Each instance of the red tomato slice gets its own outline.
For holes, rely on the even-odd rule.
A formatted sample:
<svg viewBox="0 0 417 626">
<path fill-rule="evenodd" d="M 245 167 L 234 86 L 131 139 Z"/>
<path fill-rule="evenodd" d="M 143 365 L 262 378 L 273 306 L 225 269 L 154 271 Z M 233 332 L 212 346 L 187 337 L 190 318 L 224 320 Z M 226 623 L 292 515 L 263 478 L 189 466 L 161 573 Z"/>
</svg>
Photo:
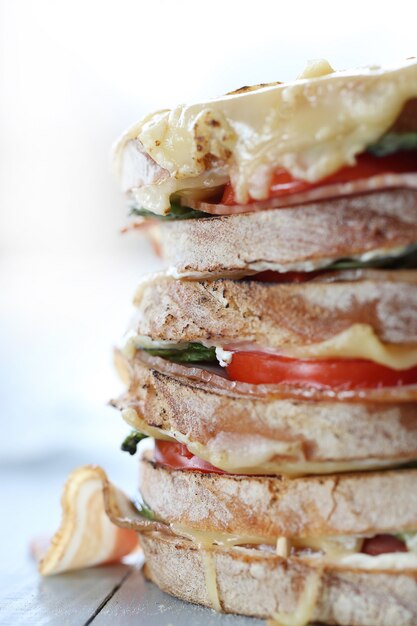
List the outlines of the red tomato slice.
<svg viewBox="0 0 417 626">
<path fill-rule="evenodd" d="M 209 463 L 195 456 L 189 451 L 185 445 L 175 441 L 171 441 L 155 440 L 154 460 L 164 466 L 177 470 L 182 470 L 199 471 L 205 473 L 212 473 L 225 474 L 222 470 L 213 466 Z"/>
<path fill-rule="evenodd" d="M 411 151 L 403 151 L 383 157 L 377 157 L 371 154 L 365 153 L 358 156 L 355 165 L 341 168 L 339 171 L 323 179 L 314 183 L 294 178 L 288 171 L 283 168 L 278 168 L 275 172 L 271 183 L 270 192 L 268 198 L 272 198 L 301 192 L 321 186 L 368 178 L 379 174 L 392 173 L 402 173 L 417 170 L 417 157 L 415 152 Z M 232 184 L 228 183 L 225 188 L 221 203 L 229 206 L 236 204 L 236 201 Z M 248 202 L 254 201 L 251 197 Z"/>
<path fill-rule="evenodd" d="M 417 383 L 417 366 L 406 370 L 398 371 L 367 360 L 355 359 L 309 359 L 303 360 L 254 351 L 234 352 L 231 363 L 227 367 L 227 373 L 232 380 L 256 384 L 276 384 L 280 383 L 295 384 L 325 388 L 348 390 L 407 385 Z"/>
<path fill-rule="evenodd" d="M 389 534 L 379 534 L 372 538 L 365 539 L 363 543 L 361 552 L 369 555 L 376 556 L 382 554 L 400 552 L 408 552 L 406 544 L 398 538 Z"/>
</svg>

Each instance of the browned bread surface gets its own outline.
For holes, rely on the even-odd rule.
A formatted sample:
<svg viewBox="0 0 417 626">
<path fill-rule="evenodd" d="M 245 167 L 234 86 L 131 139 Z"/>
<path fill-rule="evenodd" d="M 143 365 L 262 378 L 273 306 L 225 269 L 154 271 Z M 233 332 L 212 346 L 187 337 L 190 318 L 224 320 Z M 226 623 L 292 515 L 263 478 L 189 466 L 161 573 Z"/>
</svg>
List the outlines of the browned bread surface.
<svg viewBox="0 0 417 626">
<path fill-rule="evenodd" d="M 228 549 L 215 547 L 207 558 L 211 558 L 215 571 L 215 582 L 222 611 L 266 618 L 277 612 L 293 613 L 299 605 L 308 581 L 318 584 L 317 600 L 311 620 L 342 626 L 415 626 L 417 622 L 417 574 L 416 570 L 396 571 L 367 571 L 332 565 L 321 566 L 320 558 L 316 563 L 294 558 L 284 559 L 268 552 L 240 548 Z M 208 591 L 205 571 L 204 552 L 188 541 L 153 533 L 140 536 L 146 559 L 145 574 L 164 591 L 187 601 L 213 607 L 213 601 Z"/>
<path fill-rule="evenodd" d="M 284 477 L 227 475 L 168 469 L 151 461 L 149 457 L 142 459 L 140 489 L 145 501 L 161 520 L 167 523 L 174 523 L 197 530 L 275 538 L 280 536 L 301 537 L 345 535 L 371 535 L 417 528 L 417 496 L 416 492 L 417 470 L 402 470 L 307 477 L 290 479 Z"/>
<path fill-rule="evenodd" d="M 345 272 L 338 277 L 334 274 L 301 284 L 282 284 L 258 282 L 254 280 L 179 281 L 161 274 L 139 286 L 135 303 L 139 309 L 134 329 L 140 334 L 148 336 L 155 340 L 167 340 L 177 342 L 211 342 L 226 345 L 231 342 L 243 341 L 273 348 L 321 342 L 338 334 L 355 324 L 369 324 L 383 342 L 401 344 L 417 343 L 417 270 L 392 271 Z"/>
<path fill-rule="evenodd" d="M 259 271 L 265 269 L 300 269 L 300 264 L 308 262 L 320 267 L 331 260 L 359 255 L 378 249 L 390 249 L 411 244 L 417 241 L 417 192 L 413 190 L 393 189 L 357 196 L 340 198 L 283 209 L 270 210 L 218 218 L 184 220 L 159 224 L 154 232 L 162 253 L 168 264 L 182 274 L 226 275 L 235 272 Z"/>
</svg>

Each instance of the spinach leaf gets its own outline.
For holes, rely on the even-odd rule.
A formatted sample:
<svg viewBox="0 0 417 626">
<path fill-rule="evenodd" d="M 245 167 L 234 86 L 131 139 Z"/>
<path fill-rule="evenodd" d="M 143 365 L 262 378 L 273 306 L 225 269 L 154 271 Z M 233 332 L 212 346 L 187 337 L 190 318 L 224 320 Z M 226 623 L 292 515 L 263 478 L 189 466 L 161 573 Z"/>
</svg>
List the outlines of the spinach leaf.
<svg viewBox="0 0 417 626">
<path fill-rule="evenodd" d="M 363 268 L 374 268 L 397 269 L 410 269 L 417 268 L 417 244 L 412 244 L 412 245 L 404 247 L 404 253 L 397 256 L 390 256 L 375 258 L 365 261 L 346 258 L 337 260 L 324 268 L 322 269 L 329 270 L 358 269 Z"/>
<path fill-rule="evenodd" d="M 215 347 L 206 347 L 198 343 L 190 343 L 180 348 L 146 348 L 145 351 L 153 356 L 158 356 L 175 362 L 182 363 L 209 362 L 216 361 Z"/>
<path fill-rule="evenodd" d="M 204 217 L 206 218 L 213 217 L 209 214 L 201 211 L 171 203 L 171 208 L 169 213 L 165 215 L 156 214 L 146 209 L 133 206 L 130 208 L 129 215 L 155 219 L 164 221 L 168 221 L 200 218 Z"/>
<path fill-rule="evenodd" d="M 395 152 L 402 151 L 417 150 L 417 132 L 406 132 L 400 133 L 392 132 L 388 132 L 381 137 L 378 141 L 367 148 L 367 151 L 376 156 L 380 157 L 395 153 Z"/>
<path fill-rule="evenodd" d="M 148 437 L 148 435 L 141 433 L 137 431 L 132 431 L 130 435 L 127 436 L 121 445 L 121 450 L 127 452 L 131 455 L 134 455 L 137 451 L 137 447 L 140 441 Z"/>
</svg>

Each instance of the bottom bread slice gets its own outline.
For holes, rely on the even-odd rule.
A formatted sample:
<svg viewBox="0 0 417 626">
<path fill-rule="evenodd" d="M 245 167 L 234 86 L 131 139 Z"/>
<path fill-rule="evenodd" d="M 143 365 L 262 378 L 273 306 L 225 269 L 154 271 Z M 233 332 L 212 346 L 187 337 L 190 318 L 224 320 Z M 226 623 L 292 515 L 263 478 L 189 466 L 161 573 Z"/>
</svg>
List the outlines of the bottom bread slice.
<svg viewBox="0 0 417 626">
<path fill-rule="evenodd" d="M 305 558 L 283 558 L 268 550 L 239 547 L 227 548 L 214 545 L 210 550 L 202 549 L 191 541 L 157 532 L 141 534 L 141 542 L 146 558 L 145 575 L 164 591 L 181 599 L 226 612 L 265 618 L 286 616 L 286 623 L 296 626 L 303 626 L 311 621 L 340 626 L 417 626 L 417 569 L 396 569 L 389 567 L 378 569 L 365 569 L 333 563 L 325 563 L 320 556 Z M 294 621 L 288 621 L 290 616 L 294 616 Z"/>
</svg>

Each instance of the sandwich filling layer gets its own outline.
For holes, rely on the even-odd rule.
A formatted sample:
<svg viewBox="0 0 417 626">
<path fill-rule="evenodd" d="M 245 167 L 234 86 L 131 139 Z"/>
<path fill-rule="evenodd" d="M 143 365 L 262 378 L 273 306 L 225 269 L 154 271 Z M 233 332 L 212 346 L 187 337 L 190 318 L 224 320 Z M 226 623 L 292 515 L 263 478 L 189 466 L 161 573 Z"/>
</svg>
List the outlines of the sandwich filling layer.
<svg viewBox="0 0 417 626">
<path fill-rule="evenodd" d="M 133 407 L 121 411 L 123 419 L 136 430 L 156 439 L 166 442 L 183 444 L 190 455 L 206 462 L 211 466 L 228 473 L 255 475 L 284 475 L 293 476 L 369 470 L 399 466 L 409 462 L 413 462 L 416 457 L 414 453 L 399 457 L 394 457 L 387 455 L 382 458 L 373 457 L 345 459 L 342 450 L 336 459 L 309 459 L 303 440 L 292 440 L 285 437 L 278 439 L 260 436 L 243 436 L 225 431 L 218 433 L 205 444 L 191 439 L 188 433 L 152 426 L 145 422 Z"/>
<path fill-rule="evenodd" d="M 409 138 L 396 141 L 396 134 L 413 129 L 394 125 L 406 103 L 417 96 L 417 62 L 409 61 L 403 65 L 389 69 L 369 68 L 351 72 L 326 71 L 323 75 L 298 80 L 293 83 L 268 86 L 236 93 L 204 103 L 160 111 L 145 118 L 126 133 L 116 148 L 116 165 L 123 189 L 131 193 L 139 207 L 161 214 L 170 212 L 170 198 L 183 190 L 196 189 L 203 197 L 219 191 L 230 181 L 233 189 L 233 200 L 240 204 L 267 198 L 272 187 L 277 184 L 276 177 L 281 175 L 278 184 L 288 187 L 321 181 L 344 167 L 355 165 L 355 157 L 369 148 L 376 154 L 387 154 L 396 143 L 396 149 L 413 146 L 413 140 Z M 390 129 L 393 134 L 383 137 Z"/>
<path fill-rule="evenodd" d="M 151 461 L 145 461 L 145 473 L 142 482 L 142 491 L 152 504 L 147 501 L 146 507 L 151 518 L 167 524 L 175 534 L 189 539 L 204 549 L 209 549 L 215 545 L 226 547 L 241 546 L 256 546 L 264 550 L 275 550 L 278 555 L 287 558 L 292 556 L 311 557 L 320 555 L 327 560 L 336 562 L 353 555 L 366 555 L 372 557 L 383 555 L 409 554 L 417 558 L 417 533 L 412 531 L 378 532 L 360 532 L 363 522 L 372 515 L 372 511 L 364 511 L 364 521 L 359 520 L 355 529 L 354 523 L 349 535 L 332 535 L 326 526 L 318 527 L 318 535 L 308 534 L 307 524 L 304 529 L 293 523 L 286 526 L 285 517 L 282 521 L 283 534 L 274 535 L 273 525 L 264 524 L 268 532 L 262 535 L 259 531 L 255 535 L 257 526 L 245 526 L 245 521 L 250 521 L 250 515 L 241 514 L 246 520 L 235 520 L 235 526 L 233 531 L 228 530 L 226 525 L 222 528 L 220 522 L 222 515 L 220 511 L 225 506 L 219 498 L 217 505 L 206 503 L 208 517 L 203 520 L 198 520 L 197 510 L 194 523 L 189 513 L 180 514 L 181 507 L 186 507 L 184 490 L 188 481 L 196 503 L 203 497 L 209 500 L 215 498 L 215 490 L 210 491 L 210 483 L 218 480 L 213 474 L 214 469 L 194 461 L 194 466 L 183 464 L 163 447 L 155 450 L 154 470 L 147 469 L 146 464 Z M 239 487 L 244 493 L 244 484 L 237 484 L 232 482 L 228 490 L 224 487 L 229 496 L 234 492 L 236 499 L 234 515 L 238 516 L 239 504 L 244 495 L 239 493 Z M 308 492 L 308 483 L 317 479 L 306 479 L 304 487 L 306 504 L 314 496 Z M 294 491 L 294 516 L 299 514 L 296 509 L 298 498 L 296 494 L 297 487 L 288 486 Z M 337 494 L 334 506 L 340 509 L 341 517 L 343 505 Z M 194 472 L 196 476 L 203 472 L 205 486 L 193 477 Z M 164 471 L 168 473 L 173 482 L 171 488 L 166 481 Z M 263 507 L 260 499 L 259 503 L 262 508 L 259 514 L 262 518 L 265 514 L 266 501 Z M 277 497 L 286 499 L 284 486 L 281 494 L 277 491 Z M 160 487 L 164 493 L 158 494 L 158 477 L 161 478 Z M 216 511 L 208 514 L 209 506 L 218 507 Z M 354 479 L 347 477 L 345 489 Z M 401 556 L 398 563 L 407 563 L 409 556 L 404 560 Z M 381 529 L 385 525 L 382 514 L 380 519 Z M 241 477 L 248 483 L 254 479 Z M 292 536 L 291 528 L 299 530 Z M 169 505 L 174 497 L 177 504 Z M 153 472 L 155 478 L 148 484 Z M 375 474 L 375 481 L 379 481 L 379 475 Z M 299 479 L 299 484 L 303 486 L 303 479 Z M 247 506 L 253 506 L 252 498 Z M 343 494 L 343 485 L 338 493 Z M 396 563 L 395 556 L 391 562 Z M 368 485 L 372 490 L 372 482 Z M 254 483 L 253 490 L 258 487 Z M 396 523 L 401 523 L 399 517 Z M 177 492 L 175 496 L 175 482 Z M 371 567 L 372 560 L 368 560 Z"/>
<path fill-rule="evenodd" d="M 347 390 L 414 385 L 417 381 L 417 296 L 415 271 L 344 270 L 339 272 L 317 273 L 308 277 L 292 273 L 285 282 L 270 271 L 252 280 L 177 281 L 163 273 L 141 282 L 135 300 L 138 311 L 132 325 L 131 335 L 124 349 L 127 358 L 132 358 L 138 350 L 179 363 L 220 363 L 230 380 L 256 384 L 295 384 L 303 386 Z"/>
<path fill-rule="evenodd" d="M 211 346 L 197 343 L 153 342 L 146 337 L 132 336 L 124 349 L 124 354 L 129 357 L 133 356 L 136 350 L 143 349 L 151 355 L 182 363 L 216 363 L 225 368 L 229 379 L 255 384 L 278 384 L 282 383 L 324 387 L 338 389 L 392 387 L 417 383 L 417 345 L 387 344 L 381 341 L 370 326 L 366 324 L 355 324 L 334 337 L 319 343 L 284 348 L 276 352 L 245 343 Z"/>
</svg>

